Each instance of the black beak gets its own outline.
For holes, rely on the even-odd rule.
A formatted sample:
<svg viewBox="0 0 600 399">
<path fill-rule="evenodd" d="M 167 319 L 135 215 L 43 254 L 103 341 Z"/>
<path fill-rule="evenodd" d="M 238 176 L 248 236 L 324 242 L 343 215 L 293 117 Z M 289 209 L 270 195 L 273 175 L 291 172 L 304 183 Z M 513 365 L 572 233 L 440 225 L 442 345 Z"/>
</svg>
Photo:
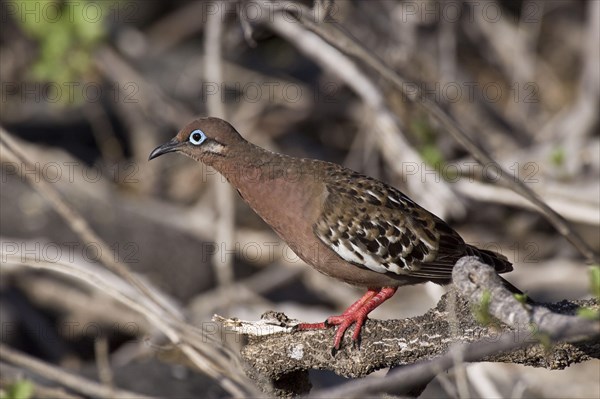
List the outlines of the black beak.
<svg viewBox="0 0 600 399">
<path fill-rule="evenodd" d="M 154 149 L 149 156 L 148 160 L 151 160 L 161 155 L 178 150 L 178 148 L 180 148 L 183 143 L 179 142 L 176 138 L 173 138 L 173 139 L 166 143 Z"/>
</svg>

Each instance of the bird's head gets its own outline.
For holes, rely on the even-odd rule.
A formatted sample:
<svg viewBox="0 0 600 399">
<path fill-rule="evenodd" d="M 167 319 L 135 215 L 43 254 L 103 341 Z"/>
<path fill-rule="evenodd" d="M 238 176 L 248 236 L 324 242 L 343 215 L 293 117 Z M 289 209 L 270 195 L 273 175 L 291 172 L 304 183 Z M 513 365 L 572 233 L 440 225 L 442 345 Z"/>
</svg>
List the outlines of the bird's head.
<svg viewBox="0 0 600 399">
<path fill-rule="evenodd" d="M 166 143 L 153 150 L 149 156 L 149 160 L 170 152 L 179 152 L 196 160 L 209 164 L 213 163 L 214 160 L 228 156 L 236 146 L 246 142 L 233 127 L 227 122 L 221 119 L 212 117 L 206 117 L 194 120 L 181 129 L 175 137 Z"/>
</svg>

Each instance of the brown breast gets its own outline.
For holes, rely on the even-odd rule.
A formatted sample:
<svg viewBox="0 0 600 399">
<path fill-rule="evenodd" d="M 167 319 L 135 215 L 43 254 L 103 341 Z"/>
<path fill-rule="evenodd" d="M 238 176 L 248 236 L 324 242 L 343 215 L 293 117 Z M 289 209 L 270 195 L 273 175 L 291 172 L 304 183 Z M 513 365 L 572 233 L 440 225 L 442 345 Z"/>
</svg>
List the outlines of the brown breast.
<svg viewBox="0 0 600 399">
<path fill-rule="evenodd" d="M 401 276 L 395 277 L 370 270 L 347 262 L 322 242 L 314 233 L 314 225 L 321 215 L 328 192 L 318 164 L 314 160 L 306 161 L 295 159 L 291 162 L 288 156 L 283 160 L 276 160 L 261 165 L 252 170 L 250 165 L 245 173 L 229 179 L 243 198 L 250 206 L 289 246 L 300 258 L 323 274 L 356 286 L 367 287 L 397 286 L 419 282 L 413 278 Z M 279 167 L 282 163 L 286 165 L 286 170 Z"/>
</svg>

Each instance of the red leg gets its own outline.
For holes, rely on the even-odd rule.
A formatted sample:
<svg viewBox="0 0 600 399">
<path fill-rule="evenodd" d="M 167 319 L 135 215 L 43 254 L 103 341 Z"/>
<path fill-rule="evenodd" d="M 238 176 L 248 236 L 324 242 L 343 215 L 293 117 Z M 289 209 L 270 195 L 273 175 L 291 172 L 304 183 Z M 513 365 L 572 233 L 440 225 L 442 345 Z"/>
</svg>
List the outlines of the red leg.
<svg viewBox="0 0 600 399">
<path fill-rule="evenodd" d="M 334 344 L 334 349 L 339 349 L 342 340 L 345 332 L 353 323 L 355 326 L 352 338 L 355 342 L 359 338 L 361 329 L 369 313 L 375 309 L 385 301 L 394 295 L 398 287 L 385 287 L 378 290 L 369 290 L 361 299 L 352 305 L 341 315 L 328 318 L 325 323 L 307 324 L 305 323 L 298 326 L 301 329 L 320 328 L 324 328 L 328 325 L 339 325 L 335 335 Z"/>
<path fill-rule="evenodd" d="M 363 296 L 349 307 L 339 316 L 332 316 L 328 318 L 325 322 L 317 323 L 302 323 L 295 327 L 299 330 L 321 329 L 325 329 L 332 326 L 340 324 L 345 318 L 349 314 L 354 312 L 377 294 L 381 290 L 375 289 L 369 289 Z"/>
<path fill-rule="evenodd" d="M 388 299 L 393 296 L 397 289 L 397 287 L 384 287 L 376 295 L 360 308 L 356 309 L 353 313 L 346 315 L 345 319 L 340 323 L 335 335 L 334 344 L 334 349 L 339 349 L 342 340 L 345 332 L 352 324 L 355 324 L 354 331 L 352 337 L 353 341 L 357 341 L 360 335 L 360 332 L 368 314 Z"/>
</svg>

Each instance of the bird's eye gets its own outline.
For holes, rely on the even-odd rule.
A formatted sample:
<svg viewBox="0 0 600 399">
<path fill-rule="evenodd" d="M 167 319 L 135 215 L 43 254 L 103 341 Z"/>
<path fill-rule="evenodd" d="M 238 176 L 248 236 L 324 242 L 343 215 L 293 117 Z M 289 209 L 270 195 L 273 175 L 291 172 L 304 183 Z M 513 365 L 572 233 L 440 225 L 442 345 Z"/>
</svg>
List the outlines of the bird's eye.
<svg viewBox="0 0 600 399">
<path fill-rule="evenodd" d="M 206 139 L 206 135 L 205 134 L 202 130 L 198 129 L 197 129 L 193 131 L 192 131 L 189 137 L 189 141 L 193 144 L 195 145 L 199 145 L 203 143 Z"/>
</svg>

